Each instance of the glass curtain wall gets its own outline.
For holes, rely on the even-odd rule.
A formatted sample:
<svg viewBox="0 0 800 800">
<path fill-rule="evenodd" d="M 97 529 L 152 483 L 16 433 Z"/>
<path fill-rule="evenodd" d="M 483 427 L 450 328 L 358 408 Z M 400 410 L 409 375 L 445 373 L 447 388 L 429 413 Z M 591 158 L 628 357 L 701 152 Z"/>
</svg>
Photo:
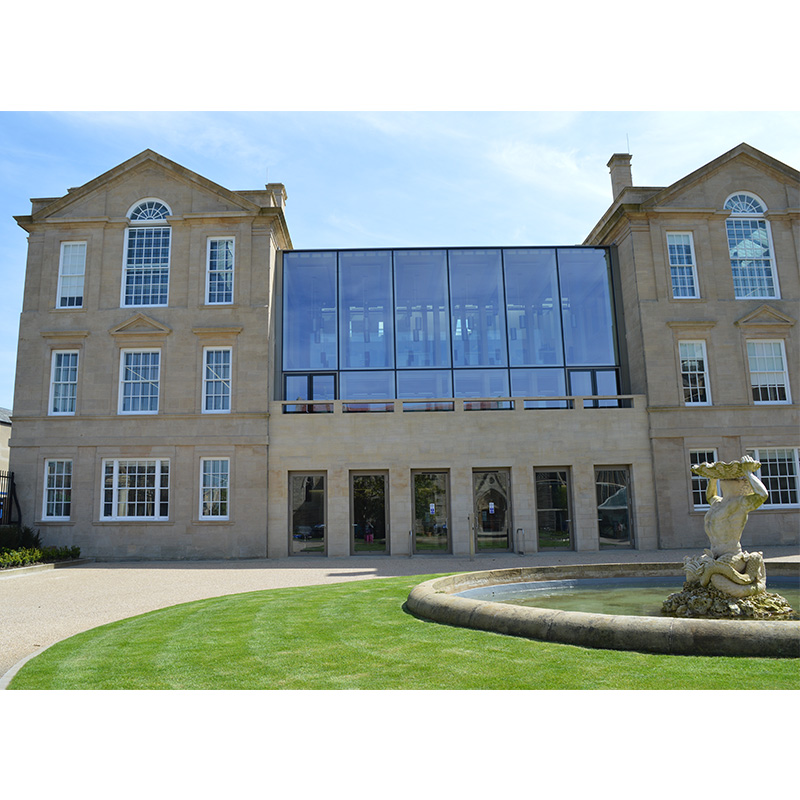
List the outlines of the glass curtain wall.
<svg viewBox="0 0 800 800">
<path fill-rule="evenodd" d="M 565 395 L 617 395 L 619 383 L 615 323 L 608 254 L 604 248 L 540 248 L 289 252 L 284 254 L 283 363 L 285 400 L 322 400 L 369 401 L 408 400 L 410 409 L 437 410 L 453 406 L 432 401 L 467 397 L 466 408 L 505 408 L 511 404 L 489 398 L 532 397 L 526 407 L 566 407 Z M 330 410 L 323 404 L 285 407 L 287 411 Z M 586 405 L 615 405 L 617 401 L 590 401 Z M 317 383 L 311 376 L 326 376 Z"/>
</svg>

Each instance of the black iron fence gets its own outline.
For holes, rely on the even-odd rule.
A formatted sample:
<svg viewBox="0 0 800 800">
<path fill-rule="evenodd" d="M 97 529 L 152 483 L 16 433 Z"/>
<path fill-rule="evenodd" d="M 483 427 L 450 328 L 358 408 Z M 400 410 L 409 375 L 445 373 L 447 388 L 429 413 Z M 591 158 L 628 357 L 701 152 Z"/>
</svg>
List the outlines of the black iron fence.
<svg viewBox="0 0 800 800">
<path fill-rule="evenodd" d="M 17 498 L 14 480 L 14 472 L 8 472 L 0 471 L 0 524 L 5 525 L 14 524 L 19 525 L 21 518 L 19 504 Z"/>
</svg>

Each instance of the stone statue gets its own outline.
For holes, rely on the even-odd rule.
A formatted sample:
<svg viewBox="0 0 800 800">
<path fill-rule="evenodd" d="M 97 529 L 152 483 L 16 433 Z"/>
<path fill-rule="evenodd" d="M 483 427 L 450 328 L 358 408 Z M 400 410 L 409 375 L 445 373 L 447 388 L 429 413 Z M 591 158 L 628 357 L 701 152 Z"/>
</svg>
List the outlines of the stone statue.
<svg viewBox="0 0 800 800">
<path fill-rule="evenodd" d="M 762 466 L 748 455 L 737 461 L 706 463 L 692 466 L 692 473 L 709 479 L 706 493 L 709 509 L 704 518 L 704 527 L 711 545 L 701 556 L 684 558 L 685 583 L 683 591 L 669 596 L 662 606 L 663 613 L 675 616 L 764 618 L 793 618 L 793 611 L 782 596 L 766 592 L 766 573 L 762 553 L 742 551 L 741 536 L 750 512 L 760 507 L 768 498 L 768 491 L 755 472 Z M 718 480 L 722 494 L 718 494 L 717 485 Z"/>
</svg>

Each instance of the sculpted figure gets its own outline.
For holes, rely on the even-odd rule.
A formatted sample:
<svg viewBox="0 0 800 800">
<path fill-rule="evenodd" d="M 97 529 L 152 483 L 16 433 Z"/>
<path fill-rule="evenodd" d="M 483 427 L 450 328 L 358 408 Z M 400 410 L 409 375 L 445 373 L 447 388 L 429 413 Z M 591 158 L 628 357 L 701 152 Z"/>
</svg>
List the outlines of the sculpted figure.
<svg viewBox="0 0 800 800">
<path fill-rule="evenodd" d="M 706 494 L 710 510 L 705 515 L 704 527 L 712 548 L 696 559 L 685 558 L 684 566 L 688 582 L 707 586 L 709 582 L 719 590 L 736 597 L 745 597 L 765 591 L 766 579 L 762 553 L 745 553 L 741 547 L 741 536 L 750 512 L 763 504 L 768 498 L 767 488 L 754 473 L 760 468 L 760 463 L 746 455 L 740 461 L 708 463 L 692 466 L 693 473 L 709 478 Z M 722 496 L 717 493 L 717 479 L 720 485 Z"/>
</svg>

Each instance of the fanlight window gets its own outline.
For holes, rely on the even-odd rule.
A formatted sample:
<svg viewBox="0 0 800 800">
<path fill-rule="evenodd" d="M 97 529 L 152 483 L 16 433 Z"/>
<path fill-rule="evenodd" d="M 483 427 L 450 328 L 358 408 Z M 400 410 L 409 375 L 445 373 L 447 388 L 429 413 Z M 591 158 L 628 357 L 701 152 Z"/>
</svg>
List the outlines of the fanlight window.
<svg viewBox="0 0 800 800">
<path fill-rule="evenodd" d="M 131 222 L 137 222 L 141 223 L 163 221 L 171 212 L 165 204 L 157 200 L 145 200 L 134 207 L 131 211 L 129 215 Z"/>
<path fill-rule="evenodd" d="M 762 203 L 755 197 L 747 194 L 735 194 L 729 198 L 725 204 L 724 208 L 735 214 L 760 215 L 764 213 L 766 209 Z"/>
</svg>

